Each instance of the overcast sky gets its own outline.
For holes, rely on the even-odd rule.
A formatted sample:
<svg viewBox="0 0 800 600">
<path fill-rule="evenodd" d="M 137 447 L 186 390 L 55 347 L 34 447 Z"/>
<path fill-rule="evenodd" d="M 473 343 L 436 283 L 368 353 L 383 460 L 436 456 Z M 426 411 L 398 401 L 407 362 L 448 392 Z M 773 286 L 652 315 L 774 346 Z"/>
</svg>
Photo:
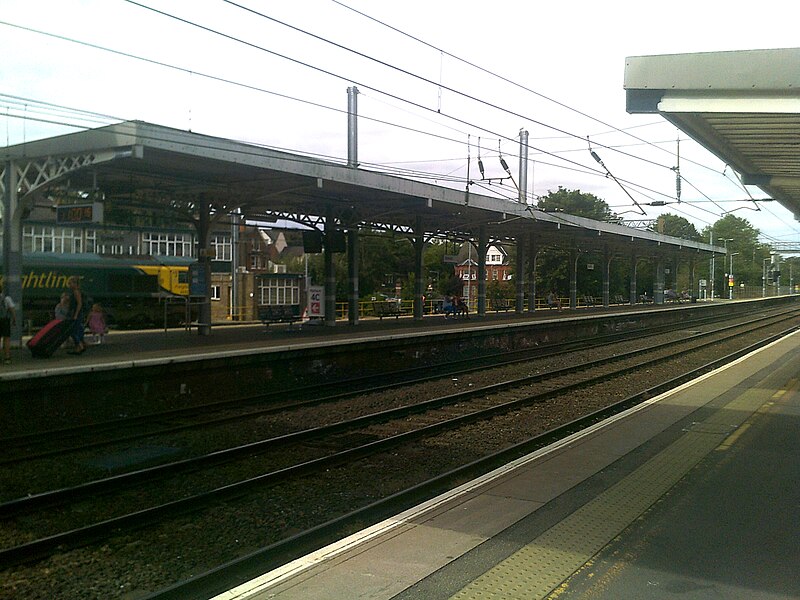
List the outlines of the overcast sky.
<svg viewBox="0 0 800 600">
<path fill-rule="evenodd" d="M 705 2 L 677 0 L 658 5 L 630 1 L 600 2 L 529 2 L 313 0 L 242 0 L 238 5 L 220 0 L 143 0 L 141 5 L 121 0 L 0 0 L 0 122 L 6 145 L 61 134 L 122 120 L 136 119 L 181 129 L 341 160 L 347 159 L 347 87 L 359 88 L 359 160 L 364 168 L 388 171 L 463 189 L 470 155 L 470 177 L 479 178 L 477 159 L 480 154 L 488 177 L 503 177 L 498 154 L 502 154 L 517 179 L 520 129 L 529 131 L 529 194 L 534 198 L 561 187 L 595 193 L 626 219 L 650 219 L 665 211 L 682 215 L 702 230 L 728 211 L 751 222 L 768 240 L 800 241 L 800 224 L 776 203 L 763 203 L 757 213 L 747 198 L 729 168 L 681 134 L 682 203 L 659 209 L 646 203 L 674 199 L 678 131 L 656 115 L 627 115 L 623 85 L 626 56 L 797 46 L 797 25 L 786 13 L 786 2 Z M 639 216 L 625 192 L 606 176 L 589 154 L 589 143 L 647 213 Z M 513 184 L 506 182 L 472 186 L 474 191 L 515 197 Z M 55 39 L 24 27 L 74 40 Z M 102 115 L 89 117 L 62 107 Z"/>
</svg>

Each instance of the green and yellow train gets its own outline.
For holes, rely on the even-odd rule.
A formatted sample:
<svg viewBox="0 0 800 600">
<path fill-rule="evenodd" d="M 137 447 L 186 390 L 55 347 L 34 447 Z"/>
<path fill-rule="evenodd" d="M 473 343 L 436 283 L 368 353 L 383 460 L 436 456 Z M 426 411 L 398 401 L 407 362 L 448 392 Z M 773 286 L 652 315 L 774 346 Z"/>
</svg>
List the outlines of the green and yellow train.
<svg viewBox="0 0 800 600">
<path fill-rule="evenodd" d="M 189 266 L 196 260 L 189 258 L 157 256 L 121 257 L 83 254 L 30 253 L 24 255 L 21 274 L 24 318 L 35 328 L 49 321 L 62 293 L 67 290 L 67 279 L 72 276 L 80 277 L 82 292 L 93 302 L 101 304 L 108 316 L 109 323 L 121 328 L 142 328 L 163 326 L 165 322 L 173 327 L 192 317 L 188 314 L 189 278 Z"/>
</svg>

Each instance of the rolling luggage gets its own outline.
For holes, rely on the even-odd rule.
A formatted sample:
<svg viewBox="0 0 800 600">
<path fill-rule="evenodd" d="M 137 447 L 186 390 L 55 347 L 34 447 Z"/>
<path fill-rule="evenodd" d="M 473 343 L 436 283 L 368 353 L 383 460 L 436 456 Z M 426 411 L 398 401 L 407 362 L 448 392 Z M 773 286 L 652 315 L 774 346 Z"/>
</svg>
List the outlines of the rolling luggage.
<svg viewBox="0 0 800 600">
<path fill-rule="evenodd" d="M 34 357 L 45 358 L 50 357 L 69 337 L 75 323 L 73 320 L 63 320 L 55 319 L 48 323 L 27 342 L 27 345 Z"/>
</svg>

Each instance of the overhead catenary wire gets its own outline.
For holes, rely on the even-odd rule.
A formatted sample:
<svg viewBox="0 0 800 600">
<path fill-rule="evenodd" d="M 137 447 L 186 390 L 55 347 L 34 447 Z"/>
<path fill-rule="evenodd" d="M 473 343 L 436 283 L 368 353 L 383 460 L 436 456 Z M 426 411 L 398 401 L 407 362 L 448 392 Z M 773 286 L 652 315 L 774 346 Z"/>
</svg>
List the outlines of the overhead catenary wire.
<svg viewBox="0 0 800 600">
<path fill-rule="evenodd" d="M 542 153 L 560 159 L 558 160 L 563 160 L 563 157 L 562 157 L 558 155 L 559 153 L 541 150 Z M 216 79 L 225 83 L 229 83 L 237 85 L 243 85 L 236 82 L 232 81 L 224 79 L 225 78 L 216 78 Z M 152 62 L 155 64 L 159 64 L 162 66 L 170 67 L 171 68 L 176 68 L 172 65 L 169 65 L 165 63 L 162 63 L 158 61 L 154 61 L 150 60 L 151 63 Z M 339 112 L 344 112 L 342 111 L 338 111 L 338 109 L 334 109 L 330 107 L 326 107 L 326 106 L 315 103 L 307 103 L 317 106 L 328 109 L 329 110 L 336 110 Z M 275 93 L 269 90 L 260 89 L 253 86 L 248 86 L 245 84 L 243 84 L 247 87 L 268 93 Z M 294 101 L 307 102 L 305 101 L 280 94 L 276 94 L 276 95 L 282 96 Z M 589 169 L 590 174 L 595 175 L 602 175 L 602 173 L 593 169 Z M 586 169 L 585 165 L 583 165 L 579 162 L 571 161 L 573 165 L 580 166 L 582 169 Z M 470 126 L 475 126 L 475 125 L 464 120 L 459 121 Z M 120 54 L 124 54 L 131 57 L 141 59 L 141 57 L 135 57 L 132 55 L 124 53 L 117 53 Z M 403 127 L 398 125 L 383 121 L 388 125 L 401 127 Z M 378 89 L 374 88 L 371 89 L 373 89 L 377 92 L 381 94 L 384 94 L 384 92 Z M 613 150 L 614 148 L 610 146 L 600 145 L 598 143 L 598 146 L 605 147 L 607 147 Z M 557 165 L 553 164 L 552 166 L 555 166 L 561 168 L 568 168 L 561 165 Z M 197 75 L 196 71 L 192 70 L 186 70 L 187 72 L 191 72 Z M 238 40 L 236 41 L 242 41 L 234 37 L 228 36 L 231 39 Z M 420 105 L 416 104 L 416 106 L 420 108 L 424 108 L 428 111 L 427 107 L 421 107 Z M 479 99 L 472 97 L 474 96 L 467 96 L 477 101 L 479 101 Z M 660 167 L 664 167 L 664 165 L 660 165 L 657 163 L 652 163 Z M 438 175 L 437 177 L 436 175 L 432 177 L 435 178 L 442 178 L 442 176 Z M 397 97 L 399 99 L 403 101 L 404 102 L 408 102 L 405 99 Z M 493 105 L 494 106 L 500 110 L 505 110 L 500 107 Z M 430 135 L 430 133 L 428 132 L 419 132 L 421 133 L 425 133 L 426 135 Z M 136 4 L 140 6 L 145 6 L 138 3 L 134 3 L 132 4 Z M 230 2 L 228 3 L 231 4 L 236 5 L 236 3 Z M 544 126 L 549 127 L 549 126 L 545 124 L 541 124 Z M 418 130 L 408 129 L 412 131 L 416 131 Z M 443 139 L 447 139 L 449 138 L 443 137 L 441 138 Z M 529 90 L 533 93 L 538 93 L 536 92 L 531 91 L 533 90 Z M 212 31 L 214 31 L 207 28 L 206 27 L 207 30 Z M 284 57 L 281 55 L 284 59 L 289 57 Z M 448 116 L 448 118 L 452 118 L 454 117 Z M 571 134 L 568 134 L 573 137 L 575 137 Z M 227 36 L 227 34 L 222 34 L 220 35 L 225 35 Z M 509 138 L 505 138 L 504 136 L 504 139 L 511 139 Z M 144 7 L 148 9 L 150 8 L 149 7 Z M 241 42 L 244 43 L 248 43 L 243 41 Z M 86 43 L 84 42 L 77 42 L 80 43 Z M 186 21 L 190 24 L 191 22 Z M 457 140 L 451 140 L 454 141 L 459 141 Z M 547 163 L 541 163 L 544 164 L 549 164 Z M 143 59 L 145 60 L 149 60 L 149 59 Z M 603 122 L 598 120 L 598 122 Z M 154 10 L 155 9 L 151 9 L 149 10 Z M 156 11 L 159 12 L 163 12 L 161 11 Z M 90 45 L 92 44 L 88 44 L 86 45 Z M 646 141 L 643 143 L 647 143 Z M 436 85 L 440 85 L 440 82 L 439 84 Z M 536 150 L 538 149 L 533 148 Z M 314 68 L 313 65 L 312 68 Z M 334 76 L 336 76 L 335 73 Z M 635 155 L 634 158 L 636 158 Z M 71 40 L 74 41 L 76 40 Z M 435 83 L 437 82 L 432 82 Z M 365 84 L 360 84 L 363 85 Z M 414 104 L 413 102 L 412 105 Z M 511 113 L 514 114 L 516 113 Z"/>
<path fill-rule="evenodd" d="M 589 151 L 594 160 L 603 167 L 609 177 L 618 184 L 620 188 L 624 191 L 638 209 L 641 215 L 647 214 L 646 213 L 642 206 L 637 202 L 626 188 L 622 184 L 611 172 L 606 166 L 601 159 L 597 154 L 591 147 L 591 142 L 589 145 Z"/>
<path fill-rule="evenodd" d="M 0 24 L 47 36 L 99 50 L 108 52 L 129 58 L 146 62 L 154 65 L 200 76 L 222 83 L 234 85 L 247 89 L 293 100 L 301 101 L 311 105 L 339 112 L 347 112 L 342 110 L 333 108 L 314 102 L 304 101 L 279 93 L 256 86 L 239 82 L 226 78 L 199 72 L 195 70 L 136 55 L 130 53 L 107 48 L 99 45 L 64 36 L 10 23 L 0 20 Z M 358 84 L 426 111 L 432 111 L 432 109 L 365 84 Z M 586 169 L 581 163 L 560 157 L 543 149 L 537 149 L 543 154 L 548 155 L 578 167 Z M 347 78 L 287 57 L 287 59 L 320 71 L 343 80 L 352 80 Z M 450 115 L 443 115 L 450 119 L 477 129 L 483 129 L 477 125 Z M 484 130 L 503 139 L 512 139 L 498 132 L 485 129 Z M 600 171 L 594 170 L 592 174 L 603 175 Z M 163 12 L 153 9 L 149 9 L 159 13 Z M 264 50 L 271 53 L 272 51 Z M 204 29 L 209 29 L 201 26 Z"/>
<path fill-rule="evenodd" d="M 212 28 L 143 4 L 134 0 L 124 0 L 129 3 L 204 31 L 267 53 L 274 56 L 338 79 L 351 82 L 354 84 L 406 103 L 419 109 L 441 115 L 458 123 L 466 125 L 504 139 L 510 140 L 514 139 L 502 133 L 477 125 L 466 120 L 437 110 L 422 104 L 382 90 L 356 78 L 345 76 L 269 49 L 262 46 Z M 442 87 L 447 90 L 468 99 L 505 113 L 525 119 L 537 124 L 574 137 L 580 137 L 559 128 L 539 122 L 532 118 L 501 107 L 500 106 L 447 86 Z M 308 33 L 308 35 L 327 42 L 337 47 L 344 49 L 435 86 L 439 85 L 431 80 L 350 49 L 315 35 Z M 282 22 L 245 7 L 241 8 L 270 20 L 283 24 Z M 538 151 L 565 160 L 541 148 L 533 148 Z M 236 6 L 241 6 L 228 0 L 222 0 Z M 286 26 L 299 31 L 304 31 L 290 25 Z M 652 163 L 658 166 L 665 166 Z"/>
<path fill-rule="evenodd" d="M 263 47 L 217 30 L 148 6 L 132 0 L 124 0 L 129 3 L 160 14 L 186 24 L 231 40 L 239 42 L 302 65 L 339 78 L 354 81 L 354 78 L 346 78 L 332 72 L 286 56 Z M 229 0 L 222 1 L 276 23 L 280 24 L 334 46 L 421 80 L 435 86 L 436 82 L 349 48 L 327 39 L 254 10 Z M 495 109 L 527 119 L 538 124 L 566 134 L 577 136 L 559 128 L 554 127 L 501 107 L 493 103 L 483 100 L 450 87 L 439 84 L 442 88 Z M 398 99 L 424 110 L 432 111 L 432 109 L 423 105 L 388 93 L 362 82 L 354 82 L 357 84 Z M 607 174 L 611 176 L 629 197 L 637 208 L 644 215 L 643 209 L 618 180 L 606 170 Z M 464 120 L 449 114 L 442 113 L 437 109 L 437 114 L 441 114 L 460 123 L 470 124 Z M 499 133 L 483 129 L 505 139 L 511 139 Z M 668 168 L 657 163 L 652 163 L 658 166 Z M 549 154 L 543 149 L 537 150 Z M 508 171 L 507 166 L 503 168 Z"/>
<path fill-rule="evenodd" d="M 447 55 L 470 66 L 573 111 L 615 130 L 630 136 L 646 144 L 651 145 L 668 153 L 668 151 L 640 138 L 589 115 L 486 69 L 443 50 L 397 28 L 388 25 L 348 6 L 344 3 L 332 0 L 337 4 L 343 7 L 393 30 L 418 42 L 436 50 L 442 55 Z M 223 0 L 224 2 L 319 40 L 362 57 L 434 85 L 438 84 L 428 79 L 332 41 L 303 29 L 274 18 L 230 0 Z M 531 118 L 498 106 L 442 84 L 441 77 L 438 83 L 439 94 L 444 89 L 516 116 L 521 116 L 539 125 L 550 128 L 575 138 L 580 136 Z M 602 165 L 607 172 L 622 188 L 641 212 L 643 209 L 617 179 Z M 632 155 L 627 154 L 629 157 L 645 161 L 660 167 L 669 169 L 670 167 Z M 437 112 L 441 114 L 441 103 L 437 107 Z M 131 0 L 125 0 L 134 4 L 139 4 Z M 483 166 L 479 156 L 479 167 Z"/>
<path fill-rule="evenodd" d="M 619 128 L 591 115 L 506 77 L 447 51 L 422 39 L 347 5 L 339 0 L 330 0 L 334 3 L 365 18 L 423 45 L 481 72 L 541 98 L 545 100 L 607 127 L 614 132 L 622 133 L 631 137 L 646 145 L 656 147 L 660 150 L 672 154 L 667 149 L 658 147 L 653 143 L 629 133 L 628 129 L 653 125 L 653 123 L 635 126 L 630 128 Z M 694 161 L 687 161 L 707 169 L 714 170 L 713 168 Z M 576 134 L 567 133 L 566 137 L 578 139 L 582 137 Z"/>
</svg>

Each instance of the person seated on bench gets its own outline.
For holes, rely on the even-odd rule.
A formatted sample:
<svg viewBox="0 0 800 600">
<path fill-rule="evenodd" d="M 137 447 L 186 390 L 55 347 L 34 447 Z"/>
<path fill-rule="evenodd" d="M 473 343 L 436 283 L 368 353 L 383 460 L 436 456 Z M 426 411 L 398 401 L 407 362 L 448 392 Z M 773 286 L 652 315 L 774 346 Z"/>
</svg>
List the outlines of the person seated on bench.
<svg viewBox="0 0 800 600">
<path fill-rule="evenodd" d="M 560 311 L 562 310 L 561 300 L 553 289 L 547 294 L 546 301 L 547 305 L 549 309 L 556 308 Z"/>
<path fill-rule="evenodd" d="M 469 318 L 469 311 L 468 306 L 462 298 L 456 295 L 453 300 L 456 310 L 456 315 L 461 316 L 465 316 L 463 317 Z"/>
<path fill-rule="evenodd" d="M 453 302 L 453 298 L 449 295 L 445 295 L 443 301 L 441 309 L 447 319 L 449 315 L 456 316 L 456 307 Z"/>
</svg>

